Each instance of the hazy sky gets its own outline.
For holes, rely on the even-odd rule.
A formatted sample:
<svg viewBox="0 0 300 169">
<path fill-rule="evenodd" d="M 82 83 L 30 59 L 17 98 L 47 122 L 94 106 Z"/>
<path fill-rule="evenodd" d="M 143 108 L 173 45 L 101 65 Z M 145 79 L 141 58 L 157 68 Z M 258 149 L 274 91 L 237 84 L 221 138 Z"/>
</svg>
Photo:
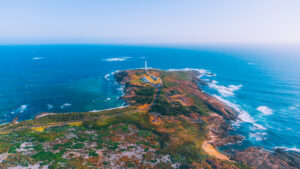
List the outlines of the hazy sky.
<svg viewBox="0 0 300 169">
<path fill-rule="evenodd" d="M 300 0 L 0 0 L 0 43 L 210 43 L 293 43 L 300 43 Z"/>
</svg>

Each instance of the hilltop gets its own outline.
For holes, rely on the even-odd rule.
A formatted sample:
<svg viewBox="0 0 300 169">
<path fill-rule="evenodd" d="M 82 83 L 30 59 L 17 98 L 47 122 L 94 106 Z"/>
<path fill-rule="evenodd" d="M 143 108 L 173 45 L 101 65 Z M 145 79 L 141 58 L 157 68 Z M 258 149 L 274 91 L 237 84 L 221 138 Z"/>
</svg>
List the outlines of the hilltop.
<svg viewBox="0 0 300 169">
<path fill-rule="evenodd" d="M 236 113 L 231 109 L 216 99 L 203 92 L 198 85 L 201 81 L 198 77 L 199 73 L 195 71 L 166 71 L 151 69 L 146 73 L 143 69 L 120 71 L 114 74 L 116 81 L 124 86 L 125 95 L 121 97 L 126 101 L 128 106 L 121 108 L 94 112 L 53 114 L 43 114 L 31 120 L 8 124 L 0 126 L 0 168 L 19 167 L 54 168 L 229 168 L 272 167 L 276 166 L 283 167 L 298 164 L 291 160 L 282 153 L 278 156 L 253 148 L 249 150 L 241 151 L 236 154 L 225 154 L 218 151 L 216 147 L 231 143 L 235 143 L 242 140 L 242 136 L 234 136 L 227 134 L 231 130 L 230 121 L 236 120 Z M 258 159 L 254 159 L 258 155 L 264 155 Z M 267 163 L 273 160 L 274 163 Z M 262 160 L 266 161 L 263 165 Z"/>
</svg>

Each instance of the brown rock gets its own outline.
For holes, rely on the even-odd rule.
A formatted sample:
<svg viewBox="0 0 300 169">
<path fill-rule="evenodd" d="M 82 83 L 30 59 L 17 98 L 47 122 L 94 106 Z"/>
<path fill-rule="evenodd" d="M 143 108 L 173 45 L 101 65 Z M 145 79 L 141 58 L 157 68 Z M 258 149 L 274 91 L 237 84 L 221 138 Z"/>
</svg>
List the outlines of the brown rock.
<svg viewBox="0 0 300 169">
<path fill-rule="evenodd" d="M 277 150 L 273 153 L 266 151 L 259 147 L 253 147 L 240 151 L 236 152 L 232 158 L 237 161 L 243 162 L 248 165 L 255 168 L 260 169 L 294 169 L 299 168 L 300 164 L 300 155 L 299 153 L 291 152 L 286 152 L 279 150 Z"/>
</svg>

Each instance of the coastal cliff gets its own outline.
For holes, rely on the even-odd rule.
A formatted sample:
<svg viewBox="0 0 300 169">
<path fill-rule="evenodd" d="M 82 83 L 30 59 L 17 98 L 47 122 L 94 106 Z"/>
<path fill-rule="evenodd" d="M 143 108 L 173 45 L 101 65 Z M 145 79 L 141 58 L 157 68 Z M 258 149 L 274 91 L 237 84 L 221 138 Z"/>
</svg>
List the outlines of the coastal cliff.
<svg viewBox="0 0 300 169">
<path fill-rule="evenodd" d="M 203 82 L 198 78 L 200 72 L 192 71 L 166 71 L 151 69 L 146 73 L 143 69 L 116 72 L 114 76 L 117 82 L 124 85 L 124 94 L 121 98 L 128 103 L 126 107 L 94 112 L 55 114 L 45 113 L 32 120 L 3 125 L 0 128 L 0 168 L 14 167 L 61 168 L 221 168 L 297 168 L 299 164 L 299 154 L 280 151 L 270 152 L 254 147 L 243 150 L 235 150 L 227 155 L 217 150 L 219 146 L 236 143 L 242 141 L 243 137 L 235 135 L 228 135 L 232 128 L 230 122 L 236 120 L 238 114 L 223 103 L 203 92 L 198 84 Z"/>
</svg>

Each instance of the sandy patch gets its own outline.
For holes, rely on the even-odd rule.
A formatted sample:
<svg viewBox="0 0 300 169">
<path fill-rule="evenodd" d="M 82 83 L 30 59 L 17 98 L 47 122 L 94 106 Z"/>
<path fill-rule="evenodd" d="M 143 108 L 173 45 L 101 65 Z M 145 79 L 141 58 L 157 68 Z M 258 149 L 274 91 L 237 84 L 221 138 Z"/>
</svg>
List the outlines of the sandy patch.
<svg viewBox="0 0 300 169">
<path fill-rule="evenodd" d="M 210 155 L 215 157 L 221 160 L 223 160 L 230 161 L 228 157 L 225 155 L 221 153 L 217 150 L 210 144 L 206 141 L 205 140 L 202 144 L 202 148 L 204 151 Z"/>
</svg>

